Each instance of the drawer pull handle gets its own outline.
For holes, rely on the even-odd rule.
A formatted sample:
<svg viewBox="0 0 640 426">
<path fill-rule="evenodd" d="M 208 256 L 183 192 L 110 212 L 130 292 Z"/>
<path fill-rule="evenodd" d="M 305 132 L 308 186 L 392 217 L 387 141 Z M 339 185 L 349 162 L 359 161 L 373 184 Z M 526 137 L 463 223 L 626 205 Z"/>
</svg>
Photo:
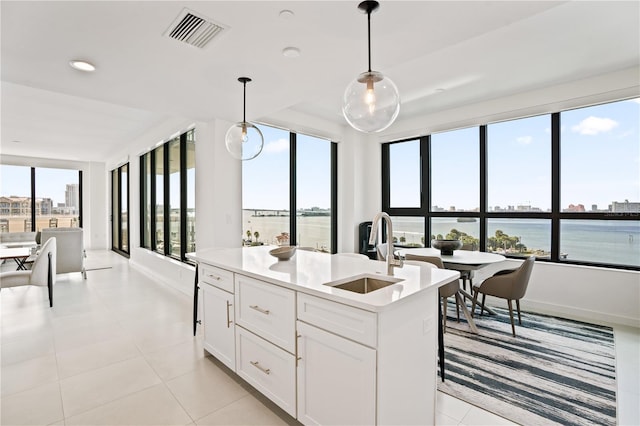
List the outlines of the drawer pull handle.
<svg viewBox="0 0 640 426">
<path fill-rule="evenodd" d="M 270 313 L 270 311 L 262 308 L 257 305 L 250 305 L 250 308 L 262 313 L 266 315 L 269 315 Z"/>
<path fill-rule="evenodd" d="M 217 281 L 218 281 L 222 278 L 220 276 L 216 276 L 211 274 L 207 274 L 208 277 L 213 279 Z"/>
<path fill-rule="evenodd" d="M 268 375 L 270 375 L 270 369 L 266 369 L 258 364 L 260 363 L 256 361 L 250 361 L 251 366 L 252 365 L 264 373 Z"/>
<path fill-rule="evenodd" d="M 230 326 L 232 323 L 232 321 L 230 319 L 230 312 L 229 308 L 232 306 L 234 306 L 228 301 L 226 301 L 227 309 L 226 313 L 227 315 L 227 328 L 230 328 Z"/>
</svg>

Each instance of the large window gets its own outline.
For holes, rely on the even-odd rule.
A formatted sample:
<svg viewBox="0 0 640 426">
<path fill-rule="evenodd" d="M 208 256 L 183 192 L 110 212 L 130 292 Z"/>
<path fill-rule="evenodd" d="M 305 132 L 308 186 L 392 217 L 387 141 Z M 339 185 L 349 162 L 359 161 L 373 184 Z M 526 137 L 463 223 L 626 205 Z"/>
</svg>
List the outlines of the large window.
<svg viewBox="0 0 640 426">
<path fill-rule="evenodd" d="M 430 145 L 431 205 L 433 211 L 479 211 L 479 133 L 477 128 L 465 129 L 431 135 Z"/>
<path fill-rule="evenodd" d="M 141 246 L 182 261 L 187 261 L 185 253 L 195 251 L 195 130 L 189 131 L 161 145 L 140 157 Z"/>
<path fill-rule="evenodd" d="M 111 171 L 111 179 L 112 195 L 111 199 L 112 211 L 111 215 L 112 241 L 112 250 L 125 255 L 129 255 L 129 189 L 129 165 L 125 164 Z"/>
<path fill-rule="evenodd" d="M 298 134 L 267 126 L 260 126 L 265 139 L 265 145 L 261 154 L 253 160 L 243 162 L 242 186 L 243 190 L 243 233 L 242 238 L 245 245 L 275 244 L 280 245 L 296 245 L 310 247 L 320 251 L 335 252 L 337 236 L 336 224 L 336 144 L 321 138 Z"/>
<path fill-rule="evenodd" d="M 417 240 L 428 246 L 432 238 L 460 238 L 468 248 L 501 253 L 511 257 L 534 256 L 540 259 L 558 262 L 640 269 L 640 142 L 640 99 L 635 99 L 441 133 L 410 140 L 383 144 L 383 207 L 394 219 L 394 240 L 414 246 Z M 401 175 L 396 172 L 406 164 L 416 164 L 416 152 L 420 154 L 419 184 L 412 181 L 410 188 L 424 188 L 418 206 L 393 202 L 406 193 L 399 183 Z"/>
<path fill-rule="evenodd" d="M 506 212 L 551 211 L 551 121 L 549 115 L 540 116 L 487 125 L 487 147 L 488 203 L 489 211 Z"/>
<path fill-rule="evenodd" d="M 0 232 L 13 232 L 38 231 L 44 228 L 55 227 L 82 227 L 82 172 L 77 170 L 49 168 L 36 168 L 4 164 L 0 166 L 2 184 L 0 194 Z"/>
</svg>

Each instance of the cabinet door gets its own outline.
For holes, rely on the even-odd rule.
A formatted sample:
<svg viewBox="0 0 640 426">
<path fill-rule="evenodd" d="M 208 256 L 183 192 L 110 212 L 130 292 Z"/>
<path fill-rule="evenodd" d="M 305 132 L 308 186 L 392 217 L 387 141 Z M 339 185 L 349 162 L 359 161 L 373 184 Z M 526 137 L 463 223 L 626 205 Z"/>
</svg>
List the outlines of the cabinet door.
<svg viewBox="0 0 640 426">
<path fill-rule="evenodd" d="M 204 307 L 203 311 L 204 321 L 204 341 L 203 345 L 206 350 L 234 371 L 235 371 L 235 335 L 234 314 L 233 305 L 234 295 L 210 285 L 204 283 L 202 286 Z"/>
<path fill-rule="evenodd" d="M 376 351 L 372 349 L 298 321 L 297 325 L 298 337 L 298 373 L 297 378 L 298 420 L 305 424 L 327 424 L 372 425 L 376 423 Z"/>
</svg>

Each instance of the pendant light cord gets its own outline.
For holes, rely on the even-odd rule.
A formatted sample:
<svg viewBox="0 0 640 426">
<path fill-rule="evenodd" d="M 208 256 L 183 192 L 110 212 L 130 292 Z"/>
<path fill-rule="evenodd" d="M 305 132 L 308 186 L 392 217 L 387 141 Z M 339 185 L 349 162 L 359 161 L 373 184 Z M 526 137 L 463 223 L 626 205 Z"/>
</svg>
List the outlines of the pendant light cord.
<svg viewBox="0 0 640 426">
<path fill-rule="evenodd" d="M 371 73 L 371 34 L 371 26 L 370 22 L 371 11 L 367 11 L 368 27 L 368 72 Z"/>
<path fill-rule="evenodd" d="M 246 81 L 243 81 L 243 122 L 246 123 Z"/>
</svg>

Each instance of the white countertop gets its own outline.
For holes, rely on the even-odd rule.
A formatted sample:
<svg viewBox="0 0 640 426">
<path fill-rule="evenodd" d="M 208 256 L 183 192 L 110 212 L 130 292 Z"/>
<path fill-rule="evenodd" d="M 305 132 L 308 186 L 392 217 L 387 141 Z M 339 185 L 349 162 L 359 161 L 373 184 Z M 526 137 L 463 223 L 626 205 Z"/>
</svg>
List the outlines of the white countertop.
<svg viewBox="0 0 640 426">
<path fill-rule="evenodd" d="M 280 261 L 268 253 L 275 246 L 260 246 L 237 248 L 214 248 L 186 254 L 188 258 L 211 265 L 305 293 L 322 297 L 349 305 L 376 312 L 422 291 L 436 288 L 459 277 L 459 272 L 455 271 L 410 265 L 394 269 L 394 278 L 402 280 L 396 283 L 366 294 L 361 294 L 329 286 L 323 284 L 345 281 L 349 278 L 365 274 L 378 275 L 384 278 L 386 274 L 386 263 L 382 262 L 301 250 L 297 250 L 295 255 L 290 260 Z"/>
</svg>

